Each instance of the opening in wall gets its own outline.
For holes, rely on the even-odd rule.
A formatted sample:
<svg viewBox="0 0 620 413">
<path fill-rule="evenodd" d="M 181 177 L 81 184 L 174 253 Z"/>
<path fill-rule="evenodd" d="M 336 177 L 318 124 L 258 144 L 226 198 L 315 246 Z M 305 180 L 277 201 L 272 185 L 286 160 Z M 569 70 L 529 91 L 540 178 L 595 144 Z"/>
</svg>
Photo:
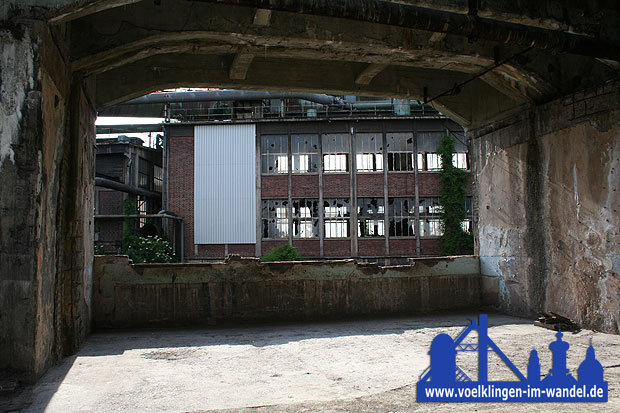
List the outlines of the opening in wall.
<svg viewBox="0 0 620 413">
<path fill-rule="evenodd" d="M 361 133 L 356 135 L 356 168 L 358 172 L 379 172 L 383 171 L 383 155 L 382 134 L 378 133 Z"/>
<path fill-rule="evenodd" d="M 288 173 L 288 135 L 263 135 L 261 138 L 261 172 L 267 174 Z"/>
<path fill-rule="evenodd" d="M 350 235 L 350 206 L 349 199 L 324 199 L 324 216 L 325 238 L 348 238 Z"/>
<path fill-rule="evenodd" d="M 358 237 L 381 237 L 385 236 L 384 221 L 384 198 L 358 198 Z"/>
<path fill-rule="evenodd" d="M 386 136 L 386 143 L 388 167 L 388 171 L 413 171 L 414 165 L 413 159 L 414 153 L 414 148 L 413 133 L 388 133 Z"/>
<path fill-rule="evenodd" d="M 323 164 L 323 171 L 327 173 L 332 172 L 349 172 L 350 134 L 326 134 L 322 136 Z"/>
<path fill-rule="evenodd" d="M 263 200 L 262 203 L 263 238 L 288 238 L 288 234 L 289 228 L 288 224 L 289 220 L 288 215 L 288 200 Z"/>
<path fill-rule="evenodd" d="M 310 173 L 318 171 L 318 135 L 292 135 L 291 138 L 292 166 L 292 173 Z"/>
<path fill-rule="evenodd" d="M 293 237 L 298 238 L 315 238 L 319 236 L 319 216 L 318 199 L 297 199 L 292 201 L 293 229 Z"/>
</svg>

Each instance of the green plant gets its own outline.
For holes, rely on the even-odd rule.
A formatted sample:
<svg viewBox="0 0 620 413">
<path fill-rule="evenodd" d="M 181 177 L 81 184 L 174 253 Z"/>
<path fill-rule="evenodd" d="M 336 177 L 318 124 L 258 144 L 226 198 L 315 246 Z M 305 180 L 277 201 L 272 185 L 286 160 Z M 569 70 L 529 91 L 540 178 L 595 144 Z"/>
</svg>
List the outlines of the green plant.
<svg viewBox="0 0 620 413">
<path fill-rule="evenodd" d="M 136 243 L 139 237 L 135 225 L 135 219 L 130 216 L 137 214 L 136 213 L 137 208 L 135 201 L 129 199 L 125 199 L 122 203 L 123 213 L 125 217 L 123 221 L 122 243 L 122 252 L 127 254 L 130 247 L 135 243 Z"/>
<path fill-rule="evenodd" d="M 440 173 L 441 179 L 441 197 L 440 202 L 442 207 L 442 211 L 440 217 L 443 234 L 441 240 L 442 253 L 445 255 L 456 255 L 461 254 L 465 251 L 469 252 L 473 250 L 473 236 L 462 229 L 462 223 L 466 217 L 465 203 L 466 191 L 466 173 L 462 170 L 453 166 L 454 142 L 454 138 L 447 135 L 440 141 L 437 151 L 441 158 L 442 166 Z"/>
<path fill-rule="evenodd" d="M 106 252 L 101 244 L 95 243 L 94 246 L 94 255 L 104 255 Z"/>
<path fill-rule="evenodd" d="M 168 241 L 158 236 L 149 236 L 143 237 L 137 236 L 131 245 L 127 249 L 126 254 L 136 263 L 164 263 L 175 262 L 176 258 L 172 247 Z"/>
<path fill-rule="evenodd" d="M 288 261 L 298 261 L 303 259 L 296 248 L 288 244 L 283 244 L 268 251 L 261 259 L 262 262 Z"/>
</svg>

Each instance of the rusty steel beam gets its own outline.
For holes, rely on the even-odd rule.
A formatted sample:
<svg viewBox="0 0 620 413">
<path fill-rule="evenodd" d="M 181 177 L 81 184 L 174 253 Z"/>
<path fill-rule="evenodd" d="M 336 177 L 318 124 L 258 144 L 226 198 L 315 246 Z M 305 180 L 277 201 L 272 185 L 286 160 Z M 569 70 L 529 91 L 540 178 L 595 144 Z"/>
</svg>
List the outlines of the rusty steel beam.
<svg viewBox="0 0 620 413">
<path fill-rule="evenodd" d="M 474 14 L 461 14 L 388 1 L 374 0 L 196 0 L 202 2 L 221 3 L 293 13 L 314 15 L 333 18 L 340 18 L 382 24 L 418 30 L 464 36 L 473 40 L 479 39 L 528 47 L 532 46 L 555 53 L 564 53 L 620 61 L 620 45 L 607 41 L 586 36 L 480 17 Z"/>
</svg>

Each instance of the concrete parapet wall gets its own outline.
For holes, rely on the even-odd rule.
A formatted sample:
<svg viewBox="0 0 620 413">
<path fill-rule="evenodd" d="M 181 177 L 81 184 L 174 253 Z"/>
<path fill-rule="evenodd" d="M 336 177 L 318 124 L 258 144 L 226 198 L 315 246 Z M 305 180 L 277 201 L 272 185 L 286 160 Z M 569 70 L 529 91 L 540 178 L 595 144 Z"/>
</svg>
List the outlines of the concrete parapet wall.
<svg viewBox="0 0 620 413">
<path fill-rule="evenodd" d="M 256 321 L 321 319 L 368 315 L 413 314 L 433 311 L 477 307 L 480 301 L 480 278 L 478 257 L 459 257 L 440 259 L 417 259 L 411 265 L 383 267 L 372 264 L 359 264 L 353 260 L 292 262 L 288 263 L 262 263 L 254 259 L 241 259 L 209 264 L 132 264 L 126 256 L 96 256 L 94 268 L 93 315 L 95 326 L 99 328 L 136 327 L 151 325 L 179 325 L 211 323 L 221 321 Z"/>
</svg>

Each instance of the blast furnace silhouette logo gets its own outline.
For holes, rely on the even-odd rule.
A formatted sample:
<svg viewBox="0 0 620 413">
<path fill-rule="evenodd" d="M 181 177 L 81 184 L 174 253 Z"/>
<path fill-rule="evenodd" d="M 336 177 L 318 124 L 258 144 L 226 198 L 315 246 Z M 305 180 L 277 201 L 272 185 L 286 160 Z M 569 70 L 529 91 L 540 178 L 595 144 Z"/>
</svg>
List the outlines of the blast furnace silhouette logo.
<svg viewBox="0 0 620 413">
<path fill-rule="evenodd" d="M 526 378 L 493 341 L 488 336 L 488 322 L 486 314 L 480 314 L 477 320 L 470 320 L 470 324 L 454 339 L 447 334 L 438 334 L 432 342 L 430 350 L 430 365 L 422 374 L 417 384 L 417 400 L 421 402 L 499 402 L 503 401 L 542 402 L 606 402 L 608 398 L 608 384 L 603 377 L 603 367 L 596 358 L 592 340 L 586 353 L 586 357 L 577 370 L 577 378 L 572 376 L 566 364 L 566 355 L 570 345 L 562 339 L 563 335 L 561 331 L 556 332 L 556 340 L 548 345 L 552 353 L 552 367 L 542 381 L 538 352 L 534 348 L 530 354 Z M 495 352 L 513 372 L 518 379 L 517 381 L 488 381 L 488 354 L 489 350 Z M 478 352 L 478 372 L 477 381 L 472 381 L 468 376 L 456 363 L 457 353 L 463 351 Z M 471 331 L 478 332 L 478 343 L 462 343 Z"/>
</svg>

